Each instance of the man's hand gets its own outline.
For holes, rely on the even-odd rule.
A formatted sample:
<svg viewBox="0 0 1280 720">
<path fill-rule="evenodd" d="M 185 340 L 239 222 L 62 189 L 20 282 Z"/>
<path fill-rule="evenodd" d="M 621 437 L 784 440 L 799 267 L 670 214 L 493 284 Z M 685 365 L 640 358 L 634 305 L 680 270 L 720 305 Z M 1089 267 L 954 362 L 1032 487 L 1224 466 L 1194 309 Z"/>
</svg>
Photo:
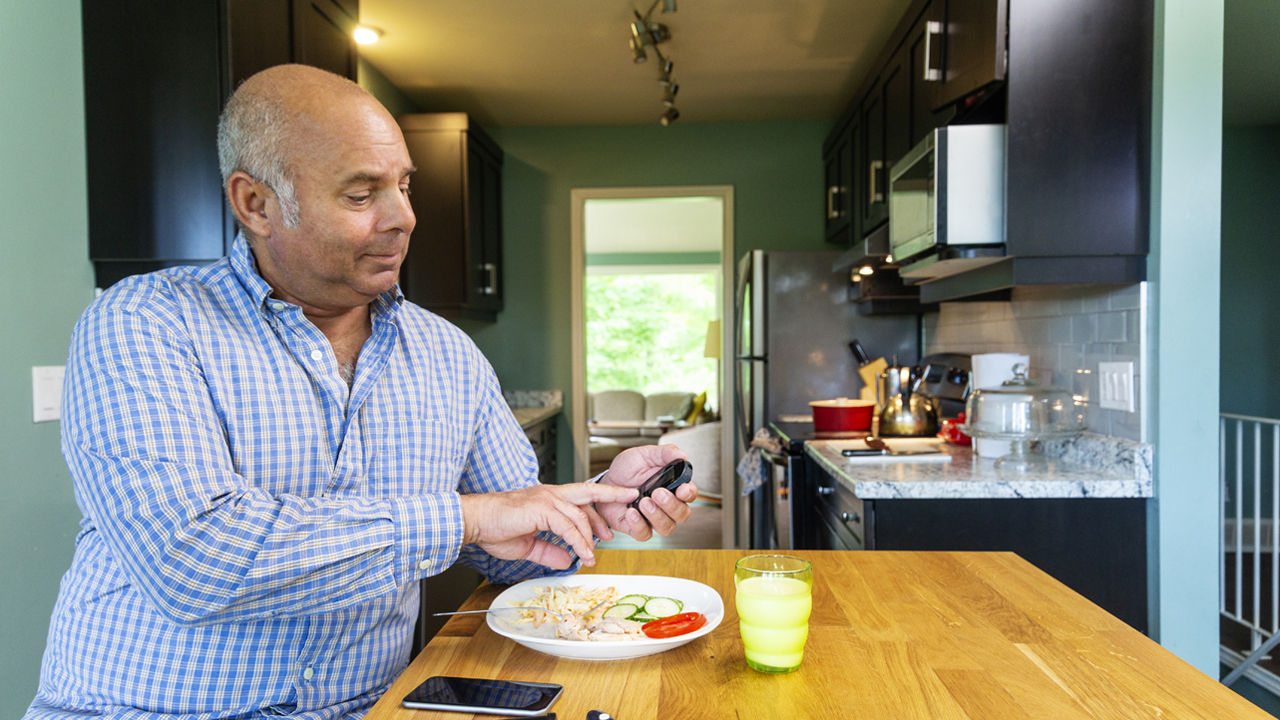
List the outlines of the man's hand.
<svg viewBox="0 0 1280 720">
<path fill-rule="evenodd" d="M 595 509 L 612 528 L 626 533 L 639 541 L 648 540 L 654 532 L 666 537 L 676 529 L 676 525 L 687 520 L 692 515 L 688 504 L 697 498 L 697 488 L 691 483 L 686 483 L 673 492 L 660 488 L 641 501 L 639 506 L 644 515 L 626 505 L 633 500 L 595 502 Z M 670 462 L 688 457 L 674 445 L 656 445 L 631 448 L 619 454 L 612 463 L 608 473 L 599 483 L 635 489 Z M 609 538 L 597 532 L 603 540 Z"/>
<path fill-rule="evenodd" d="M 573 560 L 564 549 L 541 540 L 534 535 L 539 531 L 551 531 L 566 541 L 585 565 L 590 566 L 595 562 L 592 535 L 612 534 L 609 530 L 590 508 L 593 501 L 624 505 L 638 496 L 637 490 L 598 484 L 574 484 L 560 486 L 542 485 L 505 492 L 460 495 L 464 526 L 464 543 L 477 545 L 496 558 L 511 560 L 527 560 L 556 569 L 567 569 Z"/>
</svg>

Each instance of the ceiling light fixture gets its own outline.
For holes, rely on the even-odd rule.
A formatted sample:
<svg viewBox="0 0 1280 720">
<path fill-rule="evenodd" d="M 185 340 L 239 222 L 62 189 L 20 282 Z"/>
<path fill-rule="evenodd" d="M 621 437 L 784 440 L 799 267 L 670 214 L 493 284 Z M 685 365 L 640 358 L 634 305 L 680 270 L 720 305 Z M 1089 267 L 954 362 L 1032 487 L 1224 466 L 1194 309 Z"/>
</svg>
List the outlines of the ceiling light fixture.
<svg viewBox="0 0 1280 720">
<path fill-rule="evenodd" d="M 633 10 L 636 19 L 628 25 L 631 33 L 630 44 L 633 55 L 633 61 L 637 64 L 645 63 L 648 57 L 647 49 L 652 48 L 660 63 L 658 82 L 663 88 L 662 101 L 666 109 L 659 119 L 660 124 L 667 126 L 679 118 L 679 112 L 674 105 L 679 86 L 672 79 L 673 62 L 664 56 L 658 46 L 672 37 L 666 25 L 652 21 L 650 17 L 661 1 L 663 14 L 676 12 L 676 0 L 654 0 L 647 12 L 642 15 L 638 10 Z"/>
<path fill-rule="evenodd" d="M 375 27 L 363 25 L 358 25 L 353 32 L 353 38 L 358 44 L 367 45 L 378 42 L 383 35 L 383 31 Z"/>
<path fill-rule="evenodd" d="M 863 266 L 858 270 L 859 274 L 864 275 L 870 275 L 875 272 L 874 268 L 870 266 Z"/>
</svg>

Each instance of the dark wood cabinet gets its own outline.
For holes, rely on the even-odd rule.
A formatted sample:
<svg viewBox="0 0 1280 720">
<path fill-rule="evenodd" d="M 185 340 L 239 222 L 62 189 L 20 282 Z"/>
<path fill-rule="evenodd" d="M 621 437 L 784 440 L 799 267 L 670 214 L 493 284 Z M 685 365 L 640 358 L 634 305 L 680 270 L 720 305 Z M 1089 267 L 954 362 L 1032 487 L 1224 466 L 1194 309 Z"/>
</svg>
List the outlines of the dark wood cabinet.
<svg viewBox="0 0 1280 720">
<path fill-rule="evenodd" d="M 840 136 L 835 145 L 824 154 L 825 202 L 825 237 L 828 242 L 848 246 L 857 233 L 850 230 L 856 215 L 851 210 L 852 191 L 853 143 L 853 133 L 847 133 Z"/>
<path fill-rule="evenodd" d="M 317 67 L 356 80 L 358 56 L 353 34 L 354 28 L 358 21 L 358 5 L 355 0 L 340 2 L 336 0 L 293 0 L 293 61 Z"/>
<path fill-rule="evenodd" d="M 227 97 L 241 81 L 262 69 L 287 62 L 306 62 L 356 80 L 357 56 L 350 32 L 358 16 L 358 0 L 185 0 L 163 4 L 141 0 L 95 0 L 82 3 L 90 257 L 95 267 L 95 284 L 103 289 L 130 275 L 176 265 L 209 263 L 222 257 L 234 232 L 234 219 L 224 200 L 215 141 L 218 117 Z"/>
<path fill-rule="evenodd" d="M 798 549 L 854 550 L 1014 552 L 1143 633 L 1147 630 L 1146 498 L 893 499 L 862 500 L 810 458 L 806 457 L 806 511 L 795 520 L 801 526 L 796 534 Z"/>
<path fill-rule="evenodd" d="M 398 118 L 411 156 L 418 169 L 413 178 L 411 199 L 417 223 L 401 273 L 401 286 L 407 298 L 443 316 L 493 322 L 503 306 L 501 174 L 503 151 L 463 113 L 406 114 Z"/>
<path fill-rule="evenodd" d="M 223 97 L 220 32 L 222 17 L 216 2 L 153 3 L 142 0 L 96 0 L 82 4 L 85 92 L 86 152 L 90 259 L 95 263 L 98 286 L 105 288 L 128 275 L 191 262 L 208 262 L 222 257 L 229 218 L 224 205 L 214 137 Z"/>
<path fill-rule="evenodd" d="M 940 46 L 934 45 L 932 49 L 939 51 L 940 65 L 930 66 L 938 68 L 941 78 L 932 95 L 931 110 L 955 103 L 992 84 L 1005 80 L 1007 64 L 1008 15 L 1009 9 L 1008 0 L 946 0 L 940 35 L 931 35 L 931 42 L 941 41 Z M 933 20 L 940 20 L 935 10 Z"/>
<path fill-rule="evenodd" d="M 892 165 L 936 128 L 950 124 L 1006 124 L 1006 258 L 990 265 L 936 277 L 916 286 L 924 303 L 975 297 L 1021 285 L 1076 283 L 1132 283 L 1144 280 L 1148 246 L 1153 0 L 1080 0 L 1065 14 L 1058 3 L 1010 0 L 913 0 L 858 92 L 824 143 L 826 193 L 843 173 L 841 147 L 853 137 L 849 186 L 851 224 L 827 217 L 827 241 L 851 247 L 841 261 L 856 265 L 889 252 L 874 241 L 886 230 L 888 181 Z"/>
<path fill-rule="evenodd" d="M 557 456 L 557 425 L 559 416 L 557 415 L 540 422 L 525 429 L 525 433 L 538 459 L 538 480 L 544 484 L 556 484 Z"/>
</svg>

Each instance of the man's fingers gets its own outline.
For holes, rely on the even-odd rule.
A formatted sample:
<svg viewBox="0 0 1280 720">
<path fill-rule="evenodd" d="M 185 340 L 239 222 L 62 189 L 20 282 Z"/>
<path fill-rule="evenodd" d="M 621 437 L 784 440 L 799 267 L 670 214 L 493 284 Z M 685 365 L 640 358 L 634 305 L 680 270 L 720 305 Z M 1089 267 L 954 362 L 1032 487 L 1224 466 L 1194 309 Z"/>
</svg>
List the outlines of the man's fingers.
<svg viewBox="0 0 1280 720">
<path fill-rule="evenodd" d="M 568 552 L 562 548 L 551 544 L 536 537 L 526 557 L 530 561 L 548 567 L 561 570 L 569 568 L 572 563 L 572 559 Z"/>
<path fill-rule="evenodd" d="M 583 508 L 561 499 L 556 498 L 556 507 L 563 515 L 571 521 L 586 545 L 594 552 L 593 529 L 589 517 Z"/>
<path fill-rule="evenodd" d="M 636 499 L 638 492 L 635 488 L 624 488 L 598 483 L 580 483 L 559 486 L 555 486 L 562 498 L 575 505 L 586 505 L 591 503 L 608 502 L 615 502 L 628 503 Z"/>
<path fill-rule="evenodd" d="M 664 537 L 670 535 L 676 528 L 676 524 L 657 504 L 652 497 L 641 500 L 640 509 L 655 533 Z"/>
<path fill-rule="evenodd" d="M 585 565 L 589 566 L 594 565 L 594 552 L 589 533 L 585 538 L 575 522 L 575 520 L 558 507 L 553 506 L 547 510 L 548 529 L 569 544 Z M 584 523 L 585 523 L 585 515 L 581 515 Z M 575 506 L 574 510 L 580 513 Z"/>
<path fill-rule="evenodd" d="M 651 538 L 653 533 L 651 528 L 641 515 L 636 509 L 627 507 L 624 514 L 619 520 L 620 523 L 625 523 L 625 532 L 638 541 L 646 541 Z"/>
<path fill-rule="evenodd" d="M 685 522 L 691 515 L 691 508 L 684 502 L 678 499 L 677 495 L 666 489 L 659 489 L 651 495 L 657 506 L 671 518 L 674 522 L 679 523 Z M 689 487 L 688 485 L 677 488 L 677 492 L 684 487 Z"/>
<path fill-rule="evenodd" d="M 593 532 L 595 536 L 602 540 L 609 540 L 613 539 L 613 532 L 604 518 L 598 513 L 593 505 L 583 505 L 582 510 L 587 514 Z"/>
</svg>

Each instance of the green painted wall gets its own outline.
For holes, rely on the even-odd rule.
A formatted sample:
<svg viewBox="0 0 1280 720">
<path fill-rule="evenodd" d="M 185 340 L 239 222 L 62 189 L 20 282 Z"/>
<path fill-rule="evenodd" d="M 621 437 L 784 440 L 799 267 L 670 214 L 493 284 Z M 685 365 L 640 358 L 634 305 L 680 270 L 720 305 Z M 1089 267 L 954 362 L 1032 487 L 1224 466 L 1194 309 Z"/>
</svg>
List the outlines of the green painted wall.
<svg viewBox="0 0 1280 720">
<path fill-rule="evenodd" d="M 1218 670 L 1218 452 L 1219 391 L 1217 386 L 1219 351 L 1222 160 L 1223 0 L 1155 0 L 1151 252 L 1148 260 L 1149 290 L 1149 363 L 1144 394 L 1149 424 L 1148 438 L 1155 446 L 1155 497 L 1149 505 L 1150 618 L 1153 638 L 1186 661 L 1212 677 Z"/>
<path fill-rule="evenodd" d="M 35 693 L 49 619 L 61 576 L 69 566 L 80 514 L 73 499 L 70 476 L 59 450 L 59 422 L 32 422 L 31 366 L 65 364 L 72 325 L 93 297 L 93 276 L 88 257 L 80 3 L 76 0 L 0 0 L 0 98 L 0 195 L 8 198 L 0 227 L 0 244 L 6 261 L 0 264 L 0 308 L 3 312 L 0 353 L 0 498 L 0 577 L 0 694 L 0 717 L 20 718 Z"/>
<path fill-rule="evenodd" d="M 623 126 L 495 128 L 489 132 L 504 150 L 504 274 L 505 308 L 495 324 L 460 322 L 494 366 L 505 389 L 571 389 L 570 268 L 570 190 L 576 188 L 695 185 L 734 185 L 735 246 L 738 257 L 749 250 L 823 250 L 821 143 L 830 129 L 830 121 L 785 122 Z M 571 480 L 572 435 L 565 411 L 559 425 L 559 480 Z"/>
<path fill-rule="evenodd" d="M 415 103 L 396 86 L 379 70 L 365 59 L 359 58 L 357 70 L 358 84 L 377 99 L 388 110 L 392 116 L 398 116 L 402 114 L 422 112 L 420 107 Z"/>
<path fill-rule="evenodd" d="M 1273 418 L 1280 418 L 1280 285 L 1276 281 L 1276 269 L 1280 267 L 1280 245 L 1275 241 L 1280 234 L 1280 126 L 1226 128 L 1223 133 L 1221 336 L 1220 364 L 1221 392 L 1220 405 L 1222 412 Z"/>
</svg>

